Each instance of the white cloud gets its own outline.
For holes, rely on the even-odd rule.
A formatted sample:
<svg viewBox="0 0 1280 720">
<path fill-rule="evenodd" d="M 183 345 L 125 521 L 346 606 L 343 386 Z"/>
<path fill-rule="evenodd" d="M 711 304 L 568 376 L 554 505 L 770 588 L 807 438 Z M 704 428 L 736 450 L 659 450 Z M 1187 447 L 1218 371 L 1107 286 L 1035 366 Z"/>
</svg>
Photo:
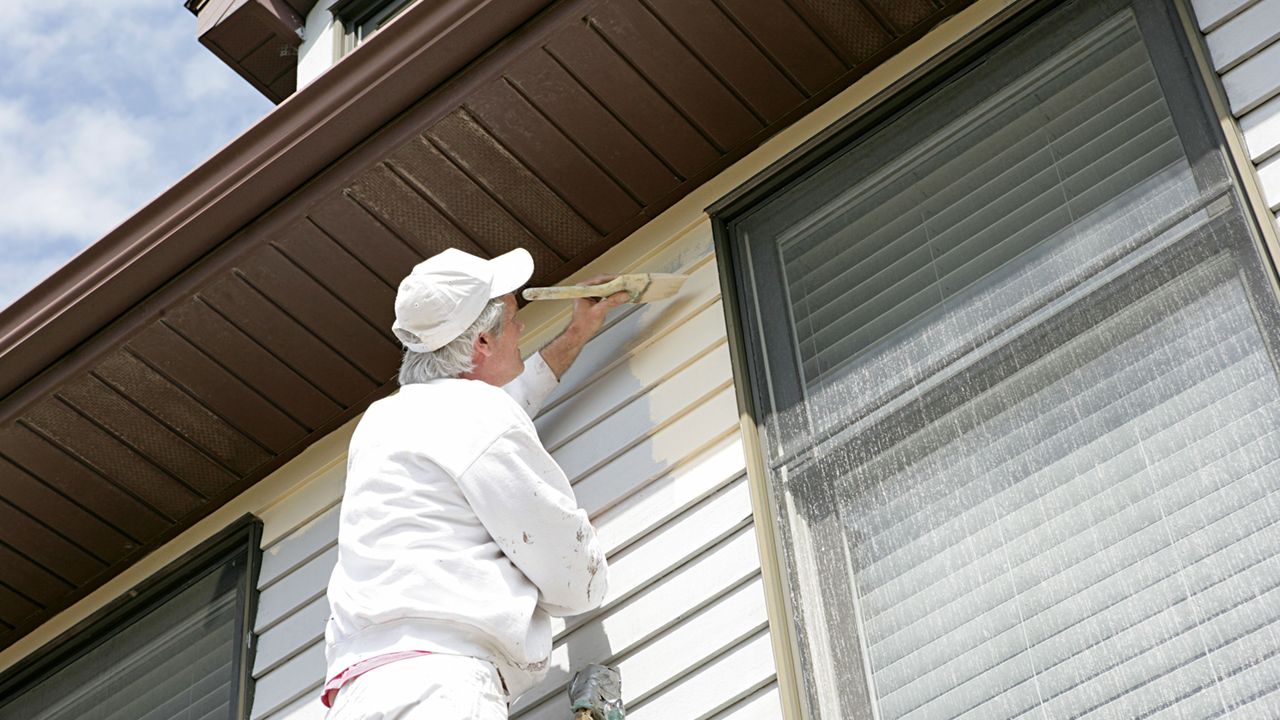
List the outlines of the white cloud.
<svg viewBox="0 0 1280 720">
<path fill-rule="evenodd" d="M 4 53 L 21 61 L 6 68 L 14 74 L 10 80 L 37 81 L 66 76 L 118 80 L 120 71 L 139 73 L 146 65 L 119 61 L 128 57 L 154 59 L 169 57 L 183 41 L 194 42 L 194 17 L 183 9 L 179 0 L 112 0 L 108 2 L 77 0 L 42 0 L 38 2 L 0 2 L 0 23 L 13 31 L 6 36 Z"/>
<path fill-rule="evenodd" d="M 0 166 L 14 170 L 0 175 L 0 237 L 9 237 L 10 250 L 26 250 L 20 254 L 30 254 L 47 239 L 70 236 L 90 238 L 125 218 L 139 201 L 137 187 L 155 187 L 162 179 L 161 168 L 155 158 L 153 124 L 140 117 L 124 115 L 114 108 L 74 105 L 59 109 L 50 117 L 38 117 L 28 105 L 0 105 Z"/>
<path fill-rule="evenodd" d="M 245 82 L 243 79 L 218 67 L 220 62 L 210 53 L 205 56 L 191 57 L 184 65 L 181 72 L 181 85 L 184 98 L 189 101 L 198 101 L 221 96 L 228 92 L 235 83 Z"/>
<path fill-rule="evenodd" d="M 195 36 L 195 18 L 176 0 L 42 0 L 38 2 L 0 2 L 0 24 L 11 29 L 0 49 L 0 134 L 0 266 L 0 309 L 89 244 L 96 241 L 265 113 L 271 104 L 201 46 Z"/>
</svg>

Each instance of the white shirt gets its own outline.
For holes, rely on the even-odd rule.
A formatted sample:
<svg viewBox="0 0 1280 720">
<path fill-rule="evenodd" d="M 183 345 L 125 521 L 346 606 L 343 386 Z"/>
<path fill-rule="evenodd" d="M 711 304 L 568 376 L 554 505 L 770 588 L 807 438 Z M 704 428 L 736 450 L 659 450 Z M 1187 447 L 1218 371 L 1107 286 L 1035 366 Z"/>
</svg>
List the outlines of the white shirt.
<svg viewBox="0 0 1280 720">
<path fill-rule="evenodd" d="M 600 605 L 607 592 L 605 556 L 585 511 L 578 507 L 567 477 L 543 447 L 530 418 L 558 381 L 537 354 L 527 360 L 525 374 L 503 389 L 479 381 L 448 379 L 404 386 L 397 394 L 372 404 L 356 428 L 350 446 L 339 532 L 339 556 L 327 589 L 332 612 L 326 628 L 327 678 L 358 662 L 386 653 L 417 649 L 490 659 L 500 670 L 512 701 L 544 675 L 551 648 L 550 617 L 579 614 Z"/>
</svg>

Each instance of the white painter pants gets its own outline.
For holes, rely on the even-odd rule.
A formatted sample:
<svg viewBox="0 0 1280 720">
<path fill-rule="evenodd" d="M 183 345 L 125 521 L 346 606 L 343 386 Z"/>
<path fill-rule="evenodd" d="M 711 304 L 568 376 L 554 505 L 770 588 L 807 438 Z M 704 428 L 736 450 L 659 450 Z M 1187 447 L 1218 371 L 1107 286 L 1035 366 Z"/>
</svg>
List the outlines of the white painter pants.
<svg viewBox="0 0 1280 720">
<path fill-rule="evenodd" d="M 493 664 L 476 658 L 441 654 L 432 654 L 397 661 L 374 669 L 346 683 L 338 692 L 325 720 L 506 720 L 508 716 L 506 697 L 498 672 Z"/>
</svg>

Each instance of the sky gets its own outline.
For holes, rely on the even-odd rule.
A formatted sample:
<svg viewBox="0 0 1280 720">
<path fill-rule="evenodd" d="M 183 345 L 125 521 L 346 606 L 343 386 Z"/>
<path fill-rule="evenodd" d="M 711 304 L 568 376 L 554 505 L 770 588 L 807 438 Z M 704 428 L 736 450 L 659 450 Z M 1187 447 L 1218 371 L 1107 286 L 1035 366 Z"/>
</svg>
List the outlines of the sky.
<svg viewBox="0 0 1280 720">
<path fill-rule="evenodd" d="M 196 18 L 177 0 L 0 0 L 0 27 L 10 28 L 0 50 L 0 195 L 0 310 L 11 303 L 87 246 L 95 242 L 272 109 L 272 103 L 204 48 L 195 37 Z"/>
</svg>

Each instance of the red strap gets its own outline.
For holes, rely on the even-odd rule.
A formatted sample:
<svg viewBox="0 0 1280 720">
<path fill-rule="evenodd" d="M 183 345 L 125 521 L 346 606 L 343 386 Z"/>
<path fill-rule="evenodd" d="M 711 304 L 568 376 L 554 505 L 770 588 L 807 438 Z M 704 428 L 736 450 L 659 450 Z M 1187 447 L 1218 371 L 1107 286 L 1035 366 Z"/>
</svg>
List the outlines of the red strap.
<svg viewBox="0 0 1280 720">
<path fill-rule="evenodd" d="M 344 685 L 367 672 L 390 663 L 409 658 L 431 654 L 427 651 L 404 651 L 400 652 L 389 653 L 369 658 L 349 667 L 336 675 L 328 681 L 322 690 L 321 701 L 326 708 L 332 707 L 332 703 L 338 692 Z"/>
</svg>

